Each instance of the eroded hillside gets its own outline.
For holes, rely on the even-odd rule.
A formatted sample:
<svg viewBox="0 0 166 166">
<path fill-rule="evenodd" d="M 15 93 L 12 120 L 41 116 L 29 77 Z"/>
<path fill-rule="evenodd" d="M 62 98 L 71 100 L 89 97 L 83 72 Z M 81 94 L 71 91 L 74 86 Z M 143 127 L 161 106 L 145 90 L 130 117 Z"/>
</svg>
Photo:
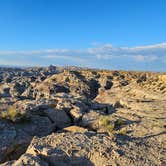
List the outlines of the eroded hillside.
<svg viewBox="0 0 166 166">
<path fill-rule="evenodd" d="M 136 165 L 140 166 L 145 165 L 166 165 L 166 89 L 166 74 L 162 73 L 138 72 L 113 71 L 80 69 L 71 68 L 65 69 L 51 66 L 47 68 L 36 68 L 18 69 L 0 68 L 0 162 L 2 166 L 39 165 L 44 166 L 50 165 L 57 166 L 76 165 L 89 166 L 94 165 L 98 166 L 111 165 Z"/>
</svg>

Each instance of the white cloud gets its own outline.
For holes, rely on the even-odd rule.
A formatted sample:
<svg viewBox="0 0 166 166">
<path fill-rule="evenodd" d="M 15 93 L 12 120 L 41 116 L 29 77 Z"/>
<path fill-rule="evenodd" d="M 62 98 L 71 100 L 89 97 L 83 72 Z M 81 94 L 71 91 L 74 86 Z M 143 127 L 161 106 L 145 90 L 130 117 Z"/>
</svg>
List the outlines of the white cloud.
<svg viewBox="0 0 166 166">
<path fill-rule="evenodd" d="M 134 50 L 144 50 L 147 49 L 145 50 L 150 49 L 159 49 L 163 48 L 166 49 L 166 43 L 160 43 L 158 44 L 150 45 L 144 46 L 140 46 L 129 48 L 127 49 Z"/>
<path fill-rule="evenodd" d="M 102 59 L 106 60 L 113 59 L 115 57 L 113 55 L 107 54 L 96 54 L 97 59 Z"/>
<path fill-rule="evenodd" d="M 0 65 L 4 65 L 15 66 L 19 66 L 21 67 L 24 66 L 26 67 L 39 65 L 41 64 L 37 64 L 32 62 L 27 62 L 23 60 L 17 60 L 19 59 L 8 61 L 10 60 L 1 60 L 0 58 Z"/>
<path fill-rule="evenodd" d="M 150 62 L 158 60 L 158 57 L 153 55 L 148 56 L 144 55 L 134 55 L 133 58 L 137 61 L 141 61 L 139 62 L 143 61 L 141 62 L 145 61 Z"/>
<path fill-rule="evenodd" d="M 64 53 L 69 51 L 71 50 L 65 49 L 47 49 L 45 50 L 39 50 L 25 51 L 27 50 L 21 51 L 0 51 L 0 55 L 18 55 L 16 56 L 25 55 L 35 55 L 40 54 L 55 53 Z"/>
<path fill-rule="evenodd" d="M 84 61 L 85 59 L 78 57 L 73 56 L 61 55 L 50 54 L 48 55 L 43 56 L 43 58 L 50 59 L 62 59 L 66 60 L 79 61 Z"/>
<path fill-rule="evenodd" d="M 163 43 L 159 44 L 146 46 L 128 47 L 114 47 L 110 44 L 106 44 L 102 46 L 98 47 L 85 49 L 81 50 L 59 49 L 50 49 L 42 50 L 22 51 L 0 51 L 0 56 L 4 56 L 7 55 L 11 56 L 12 55 L 21 56 L 32 55 L 47 56 L 48 56 L 49 53 L 50 58 L 59 58 L 63 56 L 67 59 L 68 57 L 72 58 L 72 56 L 89 55 L 89 56 L 94 55 L 99 59 L 112 59 L 113 57 L 122 56 L 131 57 L 138 59 L 138 60 L 149 59 L 150 61 L 159 59 L 160 57 L 165 56 L 166 52 L 166 43 Z M 58 56 L 61 55 L 60 57 Z"/>
<path fill-rule="evenodd" d="M 153 68 L 162 68 L 162 70 L 166 70 L 166 67 L 162 64 L 166 62 L 166 43 L 160 43 L 162 44 L 149 45 L 145 46 L 129 47 L 115 47 L 111 44 L 99 45 L 98 44 L 94 47 L 80 50 L 76 49 L 75 50 L 67 49 L 49 49 L 39 50 L 25 51 L 27 50 L 19 51 L 0 51 L 0 65 L 22 65 L 26 66 L 30 64 L 35 65 L 46 65 L 54 63 L 55 65 L 60 64 L 64 65 L 69 64 L 93 67 L 99 67 L 103 66 L 103 67 L 107 68 L 111 66 L 120 66 L 119 68 L 127 68 L 133 63 L 142 69 L 140 64 L 145 64 L 144 62 L 150 66 L 151 66 L 152 62 L 157 62 L 158 66 L 152 67 Z M 134 69 L 134 64 L 132 69 Z"/>
<path fill-rule="evenodd" d="M 87 51 L 91 54 L 95 55 L 101 59 L 110 59 L 120 57 L 124 57 L 133 59 L 140 62 L 146 61 L 149 62 L 160 60 L 161 60 L 164 55 L 165 57 L 166 51 L 166 43 L 163 43 L 159 44 L 146 46 L 130 47 L 114 47 L 111 45 L 107 44 L 101 47 L 95 48 L 91 48 Z"/>
<path fill-rule="evenodd" d="M 132 57 L 137 61 L 144 61 L 145 60 L 145 56 L 141 55 L 136 55 Z"/>
</svg>

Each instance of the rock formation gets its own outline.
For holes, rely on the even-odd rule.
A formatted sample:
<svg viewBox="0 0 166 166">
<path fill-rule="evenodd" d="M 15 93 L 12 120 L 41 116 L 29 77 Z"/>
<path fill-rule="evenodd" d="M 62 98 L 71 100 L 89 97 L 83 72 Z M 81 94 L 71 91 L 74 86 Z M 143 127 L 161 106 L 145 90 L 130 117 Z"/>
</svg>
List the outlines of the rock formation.
<svg viewBox="0 0 166 166">
<path fill-rule="evenodd" d="M 5 166 L 22 166 L 26 165 L 39 166 L 46 166 L 50 165 L 57 166 L 84 166 L 129 165 L 133 166 L 152 165 L 166 165 L 166 148 L 165 144 L 166 140 L 166 73 L 134 72 L 97 70 L 76 68 L 62 68 L 51 66 L 46 68 L 0 68 L 0 165 Z"/>
</svg>

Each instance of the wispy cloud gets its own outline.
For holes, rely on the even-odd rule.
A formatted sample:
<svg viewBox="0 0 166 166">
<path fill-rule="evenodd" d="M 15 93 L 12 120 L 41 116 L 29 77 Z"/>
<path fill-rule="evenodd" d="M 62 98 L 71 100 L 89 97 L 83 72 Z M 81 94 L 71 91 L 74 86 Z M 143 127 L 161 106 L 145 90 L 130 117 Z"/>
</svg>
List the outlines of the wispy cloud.
<svg viewBox="0 0 166 166">
<path fill-rule="evenodd" d="M 77 61 L 84 62 L 85 60 L 85 59 L 78 57 L 63 55 L 58 55 L 51 54 L 43 56 L 43 58 L 50 59 L 58 59 L 69 60 L 76 61 L 79 62 Z"/>
<path fill-rule="evenodd" d="M 153 55 L 148 56 L 144 55 L 135 55 L 133 56 L 134 60 L 141 62 L 142 60 L 142 62 L 145 61 L 150 62 L 155 61 L 159 59 L 157 56 Z"/>
<path fill-rule="evenodd" d="M 86 49 L 79 50 L 63 49 L 51 49 L 39 50 L 25 51 L 27 50 L 19 51 L 0 51 L 0 65 L 25 65 L 23 66 L 32 65 L 46 65 L 53 64 L 58 65 L 56 64 L 65 65 L 75 65 L 91 67 L 106 68 L 128 69 L 143 70 L 154 70 L 158 71 L 162 70 L 166 71 L 166 43 L 160 43 L 162 44 L 149 45 L 145 46 L 129 47 L 115 47 L 110 44 L 99 45 L 95 45 L 95 47 Z"/>
<path fill-rule="evenodd" d="M 27 50 L 21 51 L 0 51 L 0 55 L 19 55 L 17 56 L 22 55 L 33 55 L 40 54 L 55 53 L 64 53 L 69 51 L 71 50 L 63 49 L 48 49 L 46 50 L 39 50 L 25 51 Z"/>
</svg>

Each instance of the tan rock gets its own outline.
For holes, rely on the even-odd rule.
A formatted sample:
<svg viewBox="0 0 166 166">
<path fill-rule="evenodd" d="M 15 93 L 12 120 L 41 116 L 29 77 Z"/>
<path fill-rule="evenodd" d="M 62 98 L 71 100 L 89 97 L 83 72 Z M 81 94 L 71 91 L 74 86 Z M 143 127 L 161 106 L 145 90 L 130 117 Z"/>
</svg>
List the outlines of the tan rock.
<svg viewBox="0 0 166 166">
<path fill-rule="evenodd" d="M 76 122 L 78 121 L 82 118 L 83 114 L 82 109 L 78 107 L 74 106 L 75 107 L 70 110 L 70 114 L 73 118 L 75 123 Z"/>
<path fill-rule="evenodd" d="M 71 127 L 67 127 L 62 130 L 75 133 L 77 132 L 82 133 L 89 131 L 88 130 L 82 127 L 76 126 L 69 126 Z"/>
</svg>

